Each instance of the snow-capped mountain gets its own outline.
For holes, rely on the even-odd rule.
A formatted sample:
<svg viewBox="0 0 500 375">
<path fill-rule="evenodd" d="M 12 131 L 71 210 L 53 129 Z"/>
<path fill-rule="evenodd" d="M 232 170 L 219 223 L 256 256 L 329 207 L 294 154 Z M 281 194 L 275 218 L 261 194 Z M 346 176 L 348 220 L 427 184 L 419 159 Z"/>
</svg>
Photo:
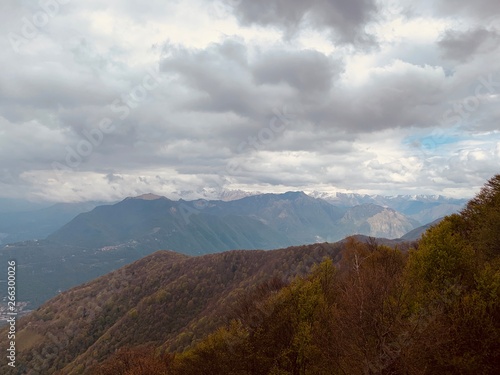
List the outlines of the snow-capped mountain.
<svg viewBox="0 0 500 375">
<path fill-rule="evenodd" d="M 448 198 L 441 195 L 400 195 L 392 196 L 372 195 L 353 193 L 343 193 L 339 192 L 333 193 L 313 191 L 307 194 L 313 197 L 325 200 L 334 206 L 343 207 L 351 207 L 359 205 L 372 204 L 390 208 L 403 214 L 423 224 L 425 224 L 447 215 L 457 212 L 463 208 L 467 201 L 467 199 Z"/>
</svg>

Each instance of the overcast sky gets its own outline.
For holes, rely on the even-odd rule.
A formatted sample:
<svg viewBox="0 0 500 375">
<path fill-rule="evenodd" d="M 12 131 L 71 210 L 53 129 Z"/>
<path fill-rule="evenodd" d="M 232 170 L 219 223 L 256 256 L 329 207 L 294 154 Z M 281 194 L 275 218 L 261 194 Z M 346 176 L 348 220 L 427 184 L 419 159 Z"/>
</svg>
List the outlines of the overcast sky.
<svg viewBox="0 0 500 375">
<path fill-rule="evenodd" d="M 493 175 L 500 172 L 500 3 L 496 0 L 425 0 L 421 1 L 327 0 L 108 0 L 4 0 L 0 6 L 0 196 L 58 201 L 113 200 L 149 192 L 175 197 L 191 190 L 194 197 L 201 189 L 237 189 L 266 192 L 294 190 L 402 194 L 440 194 L 456 197 L 470 197 Z"/>
</svg>

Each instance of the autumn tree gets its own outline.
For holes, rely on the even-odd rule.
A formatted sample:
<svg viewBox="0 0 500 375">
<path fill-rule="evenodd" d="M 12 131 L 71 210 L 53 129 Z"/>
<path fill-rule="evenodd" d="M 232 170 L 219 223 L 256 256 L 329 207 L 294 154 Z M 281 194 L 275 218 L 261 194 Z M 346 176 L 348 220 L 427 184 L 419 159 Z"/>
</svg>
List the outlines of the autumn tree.
<svg viewBox="0 0 500 375">
<path fill-rule="evenodd" d="M 494 176 L 460 214 L 450 216 L 426 232 L 419 244 L 418 250 L 411 252 L 405 275 L 406 281 L 406 292 L 409 298 L 409 312 L 408 321 L 416 322 L 412 343 L 407 352 L 407 363 L 415 367 L 426 368 L 425 373 L 433 374 L 448 373 L 477 374 L 492 374 L 497 372 L 496 364 L 500 361 L 500 256 L 499 248 L 500 219 L 500 176 Z"/>
</svg>

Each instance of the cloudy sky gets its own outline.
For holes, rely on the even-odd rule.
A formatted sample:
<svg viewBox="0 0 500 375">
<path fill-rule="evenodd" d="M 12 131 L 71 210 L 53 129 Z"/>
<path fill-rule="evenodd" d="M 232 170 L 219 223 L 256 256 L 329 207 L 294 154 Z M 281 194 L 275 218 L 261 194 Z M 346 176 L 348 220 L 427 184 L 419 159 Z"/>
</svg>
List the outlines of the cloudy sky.
<svg viewBox="0 0 500 375">
<path fill-rule="evenodd" d="M 0 6 L 0 197 L 62 201 L 113 200 L 150 191 L 172 197 L 203 190 L 240 189 L 249 191 L 280 192 L 291 190 L 395 194 L 440 194 L 456 197 L 470 197 L 490 177 L 500 171 L 500 3 L 496 0 L 379 0 L 153 0 L 146 2 L 138 0 L 5 0 Z"/>
</svg>

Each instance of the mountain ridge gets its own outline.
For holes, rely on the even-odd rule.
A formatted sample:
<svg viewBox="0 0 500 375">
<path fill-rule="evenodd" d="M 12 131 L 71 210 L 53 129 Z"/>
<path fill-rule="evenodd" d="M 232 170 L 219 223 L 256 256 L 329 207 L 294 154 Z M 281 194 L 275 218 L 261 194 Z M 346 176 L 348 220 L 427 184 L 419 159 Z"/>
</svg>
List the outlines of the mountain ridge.
<svg viewBox="0 0 500 375">
<path fill-rule="evenodd" d="M 38 368 L 43 373 L 52 373 L 55 369 L 65 374 L 75 374 L 103 360 L 122 345 L 153 342 L 166 346 L 171 350 L 183 349 L 204 335 L 226 322 L 224 317 L 244 292 L 276 279 L 286 284 L 297 276 L 308 274 L 312 267 L 326 257 L 338 262 L 343 244 L 329 244 L 325 243 L 265 251 L 249 251 L 239 250 L 193 257 L 169 251 L 158 251 L 122 268 L 60 294 L 17 323 L 19 342 L 28 337 L 34 338 L 19 348 L 17 359 L 20 367 Z M 70 358 L 62 353 L 73 353 Z M 133 336 L 134 342 L 127 342 Z"/>
<path fill-rule="evenodd" d="M 20 301 L 26 302 L 35 307 L 60 291 L 111 271 L 160 249 L 168 249 L 193 255 L 199 255 L 237 249 L 261 249 L 266 250 L 306 244 L 338 241 L 350 235 L 361 235 L 397 239 L 418 225 L 410 219 L 393 212 L 390 208 L 372 205 L 347 208 L 337 207 L 321 199 L 311 197 L 303 192 L 290 192 L 286 193 L 254 195 L 231 201 L 183 200 L 174 201 L 162 196 L 149 194 L 127 198 L 117 203 L 98 206 L 91 211 L 80 215 L 43 240 L 19 242 L 0 247 L 0 261 L 16 258 L 25 270 L 20 276 L 24 279 L 20 287 Z M 0 297 L 5 296 L 5 290 L 0 290 Z"/>
</svg>

